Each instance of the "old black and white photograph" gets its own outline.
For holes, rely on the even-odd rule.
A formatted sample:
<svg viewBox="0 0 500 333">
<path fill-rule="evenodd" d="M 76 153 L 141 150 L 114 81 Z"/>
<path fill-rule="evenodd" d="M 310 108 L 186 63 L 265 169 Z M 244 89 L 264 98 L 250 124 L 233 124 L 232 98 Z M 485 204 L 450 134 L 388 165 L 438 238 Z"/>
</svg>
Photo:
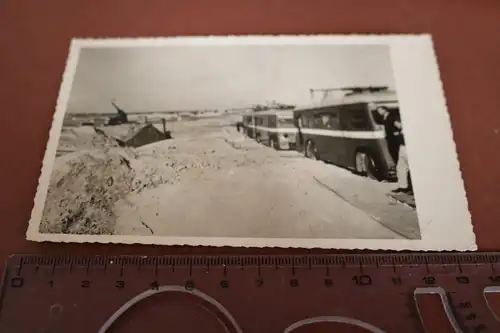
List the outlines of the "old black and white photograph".
<svg viewBox="0 0 500 333">
<path fill-rule="evenodd" d="M 428 35 L 376 36 L 270 36 L 101 39 L 73 39 L 70 48 L 27 235 L 28 239 L 38 241 L 135 243 L 166 245 L 189 245 L 373 249 L 460 250 L 475 249 L 475 241 L 449 119 L 431 39 Z"/>
</svg>

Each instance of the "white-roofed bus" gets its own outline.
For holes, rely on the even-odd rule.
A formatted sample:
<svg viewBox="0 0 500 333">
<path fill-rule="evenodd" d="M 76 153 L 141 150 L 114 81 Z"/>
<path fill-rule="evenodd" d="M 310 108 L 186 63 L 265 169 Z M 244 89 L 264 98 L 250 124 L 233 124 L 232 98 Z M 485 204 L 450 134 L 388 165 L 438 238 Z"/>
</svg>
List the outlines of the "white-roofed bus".
<svg viewBox="0 0 500 333">
<path fill-rule="evenodd" d="M 296 137 L 297 129 L 294 124 L 294 114 L 292 110 L 285 110 L 269 109 L 271 110 L 259 111 L 255 111 L 252 115 L 255 123 L 254 128 L 256 141 L 264 144 L 277 150 L 296 150 Z"/>
<path fill-rule="evenodd" d="M 380 90 L 347 93 L 343 98 L 330 101 L 324 101 L 320 104 L 294 110 L 294 122 L 298 130 L 297 140 L 298 150 L 304 153 L 306 157 L 320 160 L 353 170 L 357 173 L 377 179 L 393 179 L 395 175 L 395 162 L 391 156 L 386 139 L 386 133 L 376 109 L 383 106 L 390 112 L 399 115 L 399 106 L 395 92 L 385 89 Z"/>
</svg>

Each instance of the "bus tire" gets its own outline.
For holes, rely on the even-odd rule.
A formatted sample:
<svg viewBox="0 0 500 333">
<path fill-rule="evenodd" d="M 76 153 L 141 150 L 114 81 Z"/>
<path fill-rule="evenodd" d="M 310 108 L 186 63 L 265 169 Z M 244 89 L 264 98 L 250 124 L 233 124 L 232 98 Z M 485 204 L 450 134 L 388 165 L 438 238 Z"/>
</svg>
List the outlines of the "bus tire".
<svg viewBox="0 0 500 333">
<path fill-rule="evenodd" d="M 307 158 L 310 158 L 316 160 L 317 158 L 315 147 L 314 143 L 310 140 L 309 139 L 306 143 L 306 146 L 304 151 Z"/>
<path fill-rule="evenodd" d="M 371 179 L 380 180 L 379 172 L 375 162 L 371 155 L 364 151 L 356 151 L 355 166 L 355 171 L 359 174 L 367 177 Z"/>
</svg>

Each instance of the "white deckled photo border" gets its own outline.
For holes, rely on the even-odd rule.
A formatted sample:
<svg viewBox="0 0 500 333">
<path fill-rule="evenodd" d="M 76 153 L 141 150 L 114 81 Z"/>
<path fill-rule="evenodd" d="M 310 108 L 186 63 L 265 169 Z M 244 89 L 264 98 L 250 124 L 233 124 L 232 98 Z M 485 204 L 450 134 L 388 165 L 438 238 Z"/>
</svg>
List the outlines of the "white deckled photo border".
<svg viewBox="0 0 500 333">
<path fill-rule="evenodd" d="M 431 36 L 426 34 L 418 35 L 373 35 L 228 36 L 141 38 L 125 38 L 73 39 L 71 44 L 54 115 L 37 190 L 26 236 L 28 240 L 58 242 L 145 244 L 168 245 L 308 248 L 359 249 L 386 250 L 457 250 L 461 251 L 477 249 L 472 223 L 459 164 L 451 125 Z M 364 239 L 304 239 L 274 238 L 192 237 L 50 234 L 38 232 L 64 117 L 81 48 L 142 47 L 156 47 L 206 45 L 312 45 L 385 45 L 389 46 L 397 92 L 403 120 L 414 189 L 421 236 L 420 240 Z"/>
</svg>

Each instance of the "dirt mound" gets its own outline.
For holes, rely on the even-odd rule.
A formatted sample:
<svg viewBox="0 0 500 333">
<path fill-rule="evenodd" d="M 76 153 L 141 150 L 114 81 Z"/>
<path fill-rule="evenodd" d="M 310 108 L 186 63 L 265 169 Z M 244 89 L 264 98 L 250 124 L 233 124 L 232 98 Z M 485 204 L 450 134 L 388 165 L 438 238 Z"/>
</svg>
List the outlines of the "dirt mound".
<svg viewBox="0 0 500 333">
<path fill-rule="evenodd" d="M 96 151 L 84 151 L 67 155 L 56 160 L 50 183 L 42 220 L 39 231 L 47 233 L 105 234 L 111 234 L 114 229 L 115 216 L 112 209 L 115 202 L 128 193 L 133 187 L 135 172 L 129 162 L 135 158 L 132 151 L 121 149 L 108 149 Z"/>
<path fill-rule="evenodd" d="M 103 131 L 91 126 L 82 126 L 74 128 L 66 127 L 62 129 L 59 141 L 58 150 L 60 154 L 88 149 L 101 149 L 113 147 L 119 147 L 118 141 L 114 138 L 107 135 Z"/>
<path fill-rule="evenodd" d="M 164 163 L 155 156 L 139 156 L 136 150 L 132 148 L 110 148 L 85 150 L 64 155 L 56 159 L 51 177 L 42 220 L 40 227 L 40 232 L 49 233 L 96 234 L 113 234 L 116 217 L 113 211 L 114 204 L 119 200 L 124 198 L 130 193 L 139 193 L 147 189 L 153 188 L 165 183 L 172 183 L 179 180 L 178 174 L 179 170 L 168 163 Z"/>
</svg>

